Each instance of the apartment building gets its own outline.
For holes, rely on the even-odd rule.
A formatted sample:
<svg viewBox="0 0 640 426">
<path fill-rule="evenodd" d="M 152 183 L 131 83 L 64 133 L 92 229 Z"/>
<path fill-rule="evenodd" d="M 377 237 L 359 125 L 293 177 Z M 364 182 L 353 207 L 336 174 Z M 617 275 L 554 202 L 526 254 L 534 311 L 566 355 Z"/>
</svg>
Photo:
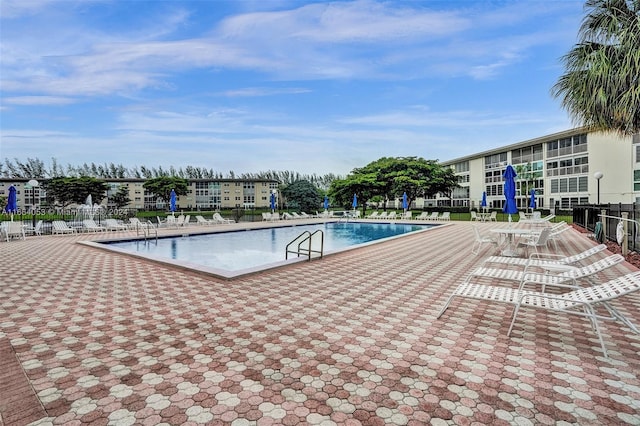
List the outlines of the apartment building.
<svg viewBox="0 0 640 426">
<path fill-rule="evenodd" d="M 195 179 L 189 181 L 187 194 L 177 197 L 177 209 L 196 210 L 214 210 L 234 208 L 240 208 L 249 209 L 270 207 L 270 193 L 278 190 L 278 182 L 273 180 L 214 179 Z M 145 179 L 108 179 L 104 181 L 110 186 L 102 205 L 109 207 L 109 198 L 122 188 L 126 188 L 130 203 L 124 208 L 133 208 L 141 210 L 157 210 L 168 209 L 169 200 L 164 200 L 144 189 Z M 0 183 L 0 195 L 8 196 L 8 187 L 13 185 L 17 188 L 18 209 L 27 212 L 31 211 L 34 204 L 37 209 L 47 206 L 46 193 L 38 183 L 25 179 L 11 179 L 1 178 Z"/>
<path fill-rule="evenodd" d="M 459 178 L 461 187 L 455 190 L 452 200 L 441 198 L 425 201 L 425 205 L 450 205 L 478 208 L 484 191 L 487 195 L 488 207 L 501 208 L 504 201 L 502 176 L 507 165 L 511 164 L 519 173 L 516 183 L 518 207 L 524 209 L 528 206 L 530 190 L 535 188 L 538 208 L 551 209 L 571 209 L 574 205 L 592 203 L 627 203 L 640 202 L 640 135 L 621 137 L 613 133 L 591 132 L 584 128 L 577 128 L 442 162 L 441 164 L 452 167 Z"/>
</svg>

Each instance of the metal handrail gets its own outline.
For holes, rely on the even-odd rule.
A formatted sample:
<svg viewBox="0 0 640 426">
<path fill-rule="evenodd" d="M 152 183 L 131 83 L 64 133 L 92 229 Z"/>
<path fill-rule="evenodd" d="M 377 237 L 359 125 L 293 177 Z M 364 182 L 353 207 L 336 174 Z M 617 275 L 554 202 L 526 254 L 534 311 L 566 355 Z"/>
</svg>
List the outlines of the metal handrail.
<svg viewBox="0 0 640 426">
<path fill-rule="evenodd" d="M 310 262 L 313 254 L 319 254 L 320 259 L 323 255 L 323 250 L 324 234 L 322 230 L 317 230 L 312 233 L 308 231 L 303 232 L 289 243 L 286 245 L 285 259 L 288 259 L 289 253 L 295 254 L 299 257 L 304 254 Z M 319 249 L 313 246 L 314 241 L 318 241 L 318 235 L 320 238 L 320 245 Z M 290 246 L 294 246 L 293 250 Z"/>
</svg>

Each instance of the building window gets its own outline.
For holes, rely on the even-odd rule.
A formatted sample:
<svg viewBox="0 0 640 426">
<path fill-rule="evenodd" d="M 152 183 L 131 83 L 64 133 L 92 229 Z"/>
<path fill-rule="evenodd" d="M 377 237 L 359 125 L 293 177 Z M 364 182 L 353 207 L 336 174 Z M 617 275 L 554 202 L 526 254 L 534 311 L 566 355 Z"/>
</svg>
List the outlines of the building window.
<svg viewBox="0 0 640 426">
<path fill-rule="evenodd" d="M 634 170 L 634 191 L 640 191 L 640 170 Z"/>
</svg>

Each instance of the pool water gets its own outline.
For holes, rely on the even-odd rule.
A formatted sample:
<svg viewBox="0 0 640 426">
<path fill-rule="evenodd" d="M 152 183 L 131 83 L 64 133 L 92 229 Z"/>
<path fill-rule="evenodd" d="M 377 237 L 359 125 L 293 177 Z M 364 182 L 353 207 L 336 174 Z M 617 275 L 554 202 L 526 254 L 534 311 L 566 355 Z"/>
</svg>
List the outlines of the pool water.
<svg viewBox="0 0 640 426">
<path fill-rule="evenodd" d="M 313 232 L 321 229 L 324 233 L 324 253 L 336 251 L 371 242 L 427 229 L 434 225 L 370 223 L 347 223 L 343 222 L 281 227 L 185 236 L 181 237 L 160 238 L 156 240 L 143 240 L 112 242 L 108 243 L 112 247 L 156 258 L 164 258 L 229 271 L 239 271 L 285 260 L 286 245 L 305 231 Z"/>
</svg>

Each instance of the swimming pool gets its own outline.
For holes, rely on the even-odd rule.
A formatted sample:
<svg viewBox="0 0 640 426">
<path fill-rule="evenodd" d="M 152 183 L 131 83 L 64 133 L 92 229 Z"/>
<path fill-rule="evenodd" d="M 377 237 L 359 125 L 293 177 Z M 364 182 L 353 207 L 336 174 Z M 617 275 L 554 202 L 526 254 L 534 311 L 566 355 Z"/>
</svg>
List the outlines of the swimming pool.
<svg viewBox="0 0 640 426">
<path fill-rule="evenodd" d="M 305 231 L 313 232 L 321 229 L 324 233 L 324 250 L 325 254 L 384 240 L 428 229 L 435 225 L 404 224 L 392 223 L 329 222 L 319 224 L 277 227 L 205 234 L 170 237 L 148 240 L 113 241 L 100 244 L 120 252 L 133 253 L 139 256 L 156 260 L 162 259 L 173 264 L 202 270 L 228 278 L 292 262 L 285 262 L 285 252 L 287 244 Z"/>
</svg>

